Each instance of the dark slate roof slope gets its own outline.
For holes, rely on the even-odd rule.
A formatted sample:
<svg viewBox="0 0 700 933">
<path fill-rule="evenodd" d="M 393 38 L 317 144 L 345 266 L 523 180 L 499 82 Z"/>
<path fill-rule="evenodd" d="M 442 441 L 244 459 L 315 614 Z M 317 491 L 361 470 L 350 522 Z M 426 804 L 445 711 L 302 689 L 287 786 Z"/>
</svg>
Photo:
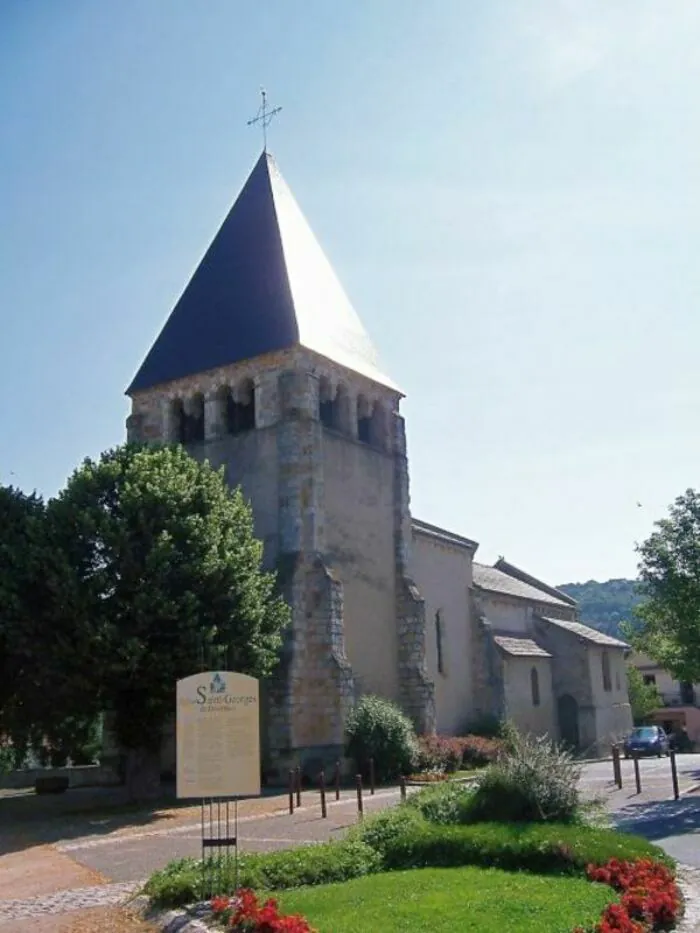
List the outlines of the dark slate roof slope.
<svg viewBox="0 0 700 933">
<path fill-rule="evenodd" d="M 475 586 L 484 590 L 528 600 L 570 608 L 568 603 L 530 584 L 509 575 L 496 568 L 474 562 L 473 567 L 473 582 Z"/>
<path fill-rule="evenodd" d="M 603 647 L 629 649 L 630 645 L 621 640 L 592 628 L 582 623 L 578 622 L 557 619 L 541 616 L 542 621 L 557 628 L 568 632 L 593 644 Z"/>
<path fill-rule="evenodd" d="M 298 345 L 304 346 L 381 384 L 397 388 L 381 371 L 373 346 L 304 217 L 269 153 L 263 153 L 128 389 L 128 395 L 159 384 Z"/>
<path fill-rule="evenodd" d="M 551 596 L 563 602 L 567 602 L 574 607 L 578 606 L 576 600 L 560 590 L 535 577 L 513 564 L 500 557 L 493 567 L 498 570 L 547 593 Z"/>
</svg>

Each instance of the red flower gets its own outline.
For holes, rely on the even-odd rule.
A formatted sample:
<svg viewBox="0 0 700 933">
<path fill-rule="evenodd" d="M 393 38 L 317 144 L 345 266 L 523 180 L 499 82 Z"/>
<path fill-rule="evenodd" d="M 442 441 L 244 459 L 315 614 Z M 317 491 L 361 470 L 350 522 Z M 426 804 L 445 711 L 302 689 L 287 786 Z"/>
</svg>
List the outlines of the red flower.
<svg viewBox="0 0 700 933">
<path fill-rule="evenodd" d="M 608 905 L 595 929 L 595 933 L 645 933 L 664 929 L 673 924 L 679 915 L 681 899 L 673 874 L 667 867 L 650 859 L 642 859 L 631 862 L 612 859 L 604 866 L 588 865 L 587 876 L 592 881 L 609 885 L 622 894 L 619 904 Z M 579 927 L 573 933 L 586 933 Z"/>
<path fill-rule="evenodd" d="M 261 906 L 254 891 L 247 889 L 241 889 L 232 897 L 219 896 L 212 899 L 211 904 L 212 911 L 216 914 L 225 914 L 227 910 L 231 912 L 229 923 L 232 933 L 315 933 L 306 919 L 298 915 L 280 915 L 277 900 L 269 899 Z"/>
</svg>

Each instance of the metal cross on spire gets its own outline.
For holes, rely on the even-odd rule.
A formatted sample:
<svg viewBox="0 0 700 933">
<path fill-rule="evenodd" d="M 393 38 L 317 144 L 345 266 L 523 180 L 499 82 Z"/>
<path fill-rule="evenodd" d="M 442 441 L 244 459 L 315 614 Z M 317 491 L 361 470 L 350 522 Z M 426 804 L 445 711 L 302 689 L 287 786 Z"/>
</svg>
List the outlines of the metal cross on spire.
<svg viewBox="0 0 700 933">
<path fill-rule="evenodd" d="M 261 105 L 257 113 L 256 117 L 247 121 L 247 125 L 250 126 L 258 124 L 262 127 L 264 148 L 264 152 L 267 152 L 267 128 L 274 117 L 282 110 L 281 106 L 268 110 L 267 103 L 266 92 L 264 88 L 261 88 L 261 96 L 262 100 Z"/>
</svg>

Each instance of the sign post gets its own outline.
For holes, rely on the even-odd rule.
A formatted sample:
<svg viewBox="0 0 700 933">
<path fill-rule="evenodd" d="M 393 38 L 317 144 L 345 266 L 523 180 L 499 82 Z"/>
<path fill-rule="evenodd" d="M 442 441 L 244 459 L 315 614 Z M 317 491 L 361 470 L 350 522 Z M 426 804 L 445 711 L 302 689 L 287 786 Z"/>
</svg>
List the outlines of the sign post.
<svg viewBox="0 0 700 933">
<path fill-rule="evenodd" d="M 201 798 L 202 864 L 204 873 L 209 868 L 209 891 L 213 894 L 215 870 L 218 866 L 219 883 L 223 884 L 232 848 L 234 856 L 234 890 L 238 882 L 238 797 L 259 796 L 261 792 L 259 683 L 257 679 L 244 674 L 225 671 L 206 671 L 177 681 L 176 735 L 177 739 L 177 798 Z M 208 850 L 217 850 L 219 859 L 205 859 Z M 234 803 L 234 825 L 232 830 L 230 819 L 230 802 Z"/>
</svg>

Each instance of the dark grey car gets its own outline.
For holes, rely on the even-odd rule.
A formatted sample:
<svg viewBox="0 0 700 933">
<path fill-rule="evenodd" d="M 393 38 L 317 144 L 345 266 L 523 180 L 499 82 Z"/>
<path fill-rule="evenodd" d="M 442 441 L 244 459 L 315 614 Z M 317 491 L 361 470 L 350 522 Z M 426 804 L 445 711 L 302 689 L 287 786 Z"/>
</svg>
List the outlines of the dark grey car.
<svg viewBox="0 0 700 933">
<path fill-rule="evenodd" d="M 624 745 L 625 758 L 629 758 L 634 754 L 641 755 L 656 755 L 660 757 L 665 754 L 669 754 L 670 743 L 665 731 L 659 726 L 636 727 L 625 740 Z"/>
</svg>

